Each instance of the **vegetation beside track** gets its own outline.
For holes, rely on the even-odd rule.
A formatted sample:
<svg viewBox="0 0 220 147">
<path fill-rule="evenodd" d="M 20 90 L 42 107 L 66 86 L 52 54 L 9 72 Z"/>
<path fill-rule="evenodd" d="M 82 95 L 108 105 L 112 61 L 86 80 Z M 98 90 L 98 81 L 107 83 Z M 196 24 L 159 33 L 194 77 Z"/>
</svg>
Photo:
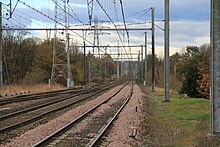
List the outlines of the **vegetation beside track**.
<svg viewBox="0 0 220 147">
<path fill-rule="evenodd" d="M 163 102 L 164 97 L 163 96 L 164 94 L 162 89 L 157 88 L 154 93 L 147 91 L 147 96 L 144 100 L 144 104 L 143 109 L 144 113 L 143 127 L 144 131 L 142 132 L 144 137 L 143 138 L 143 146 L 200 146 L 198 147 L 205 146 L 203 147 L 209 146 L 214 147 L 220 145 L 220 139 L 217 137 L 211 137 L 208 135 L 210 132 L 210 107 L 209 100 L 205 99 L 191 98 L 181 98 L 176 92 L 171 92 L 171 97 L 170 102 Z"/>
<path fill-rule="evenodd" d="M 41 83 L 43 84 L 38 84 L 30 85 L 26 84 L 16 85 L 5 85 L 1 91 L 0 89 L 0 94 L 2 95 L 6 94 L 10 94 L 14 93 L 13 94 L 17 93 L 30 91 L 31 93 L 35 93 L 44 92 L 53 91 L 65 89 L 65 87 L 59 84 L 54 84 L 50 86 L 47 84 L 45 84 Z"/>
</svg>

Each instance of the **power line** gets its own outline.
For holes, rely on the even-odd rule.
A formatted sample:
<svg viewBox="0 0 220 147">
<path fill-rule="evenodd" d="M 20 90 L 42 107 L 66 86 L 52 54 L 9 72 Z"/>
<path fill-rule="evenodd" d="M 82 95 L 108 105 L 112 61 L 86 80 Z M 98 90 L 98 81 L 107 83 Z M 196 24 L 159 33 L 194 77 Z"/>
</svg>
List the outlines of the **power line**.
<svg viewBox="0 0 220 147">
<path fill-rule="evenodd" d="M 143 10 L 139 12 L 132 14 L 126 17 L 126 19 L 132 17 L 141 13 L 145 12 L 149 13 L 148 12 L 152 9 L 150 8 Z M 122 18 L 118 20 L 123 20 L 123 18 Z"/>
<path fill-rule="evenodd" d="M 64 30 L 79 31 L 94 31 L 94 29 L 90 28 L 15 28 L 11 30 L 37 30 L 42 31 L 46 30 L 44 31 L 60 30 L 64 31 Z M 97 30 L 110 31 L 123 31 L 126 29 L 120 28 L 97 28 Z M 127 30 L 132 31 L 140 31 L 153 30 L 150 28 L 127 28 Z M 2 29 L 5 30 L 10 30 L 10 28 L 8 29 Z M 82 37 L 81 35 L 80 37 Z"/>
<path fill-rule="evenodd" d="M 115 24 L 109 15 L 103 7 L 99 1 L 100 0 L 96 0 L 97 2 L 104 12 L 109 19 L 111 21 L 115 28 L 119 38 L 123 46 L 124 46 L 123 42 L 120 35 L 116 25 Z M 124 49 L 127 54 L 128 57 L 128 54 L 125 48 Z"/>
<path fill-rule="evenodd" d="M 34 17 L 23 12 L 19 10 L 15 10 L 18 12 L 29 17 L 33 19 L 32 21 L 30 18 L 30 20 L 32 23 L 34 19 L 35 20 L 37 19 L 35 18 Z M 37 22 L 34 22 L 35 23 L 42 26 L 47 27 L 49 26 L 47 25 L 41 24 Z M 23 16 L 20 15 L 21 18 L 22 16 L 25 20 L 26 19 L 28 18 L 24 18 Z M 18 14 L 17 13 L 17 15 L 18 15 Z"/>
<path fill-rule="evenodd" d="M 49 16 L 38 10 L 33 7 L 32 7 L 24 2 L 23 2 L 19 0 L 19 2 L 31 9 L 44 16 L 49 19 L 62 26 L 66 28 L 62 30 L 68 29 L 71 30 L 68 25 L 67 29 L 66 26 L 56 20 Z M 80 37 L 80 38 L 84 39 L 82 36 L 77 33 L 73 31 L 73 33 Z M 91 44 L 93 43 L 87 40 L 84 40 L 87 42 Z M 49 30 L 53 30 L 51 29 L 50 29 Z M 47 30 L 49 29 L 45 29 Z"/>
<path fill-rule="evenodd" d="M 126 33 L 127 33 L 127 37 L 128 41 L 127 39 L 128 42 L 128 46 L 130 44 L 129 33 L 127 29 L 125 18 L 124 10 L 122 0 L 120 0 L 121 8 L 123 20 L 124 25 Z M 130 53 L 131 52 L 131 48 L 129 48 Z M 132 54 L 131 57 L 132 59 Z"/>
<path fill-rule="evenodd" d="M 55 4 L 67 14 L 74 19 L 83 24 L 83 22 L 77 18 L 76 18 L 72 15 L 59 5 L 58 4 L 58 3 L 53 0 L 52 0 Z"/>
<path fill-rule="evenodd" d="M 124 26 L 127 34 L 128 44 L 129 42 L 129 33 L 127 29 L 125 18 L 123 6 L 122 0 L 120 0 L 121 8 L 123 20 Z"/>
</svg>

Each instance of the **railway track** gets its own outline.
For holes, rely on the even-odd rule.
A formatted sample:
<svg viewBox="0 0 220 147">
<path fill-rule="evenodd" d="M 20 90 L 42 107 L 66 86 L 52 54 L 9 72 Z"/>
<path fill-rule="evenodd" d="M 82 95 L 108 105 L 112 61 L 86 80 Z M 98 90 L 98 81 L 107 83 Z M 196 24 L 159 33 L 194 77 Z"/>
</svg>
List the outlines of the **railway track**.
<svg viewBox="0 0 220 147">
<path fill-rule="evenodd" d="M 133 93 L 133 82 L 129 92 L 129 93 L 126 97 L 126 99 L 121 101 L 117 104 L 113 104 L 117 107 L 112 108 L 108 110 L 109 112 L 107 113 L 111 115 L 107 117 L 106 113 L 102 115 L 105 118 L 100 118 L 101 122 L 100 124 L 96 124 L 100 122 L 96 120 L 94 120 L 94 125 L 97 126 L 101 126 L 96 134 L 93 138 L 88 139 L 82 143 L 77 144 L 76 142 L 72 142 L 68 145 L 73 144 L 77 146 L 77 145 L 84 146 L 84 145 L 92 147 L 97 145 L 97 143 L 101 140 L 103 135 L 117 117 L 124 107 L 128 102 Z M 66 133 L 72 129 L 75 125 L 80 123 L 96 110 L 102 106 L 102 105 L 107 103 L 122 91 L 123 87 L 124 89 L 126 85 L 120 88 L 120 89 L 111 96 L 95 106 L 88 110 L 80 116 L 75 119 L 65 126 L 61 128 L 46 138 L 35 144 L 33 147 L 48 146 L 53 146 L 58 144 L 56 143 L 60 143 L 63 145 L 67 145 L 64 143 L 65 141 L 65 136 L 64 138 L 60 139 L 59 137 Z M 84 133 L 88 135 L 90 133 L 89 130 L 85 130 L 85 132 Z M 96 130 L 92 127 L 94 126 L 91 126 L 91 130 Z M 71 141 L 75 141 L 73 140 L 77 138 L 72 138 Z M 63 143 L 62 140 L 63 139 L 64 139 L 64 141 Z M 56 142 L 55 143 L 55 144 L 52 143 Z M 72 135 L 75 136 L 77 135 Z"/>
<path fill-rule="evenodd" d="M 0 101 L 0 106 L 6 105 L 12 103 L 28 101 L 33 100 L 37 100 L 46 98 L 53 97 L 66 94 L 75 94 L 88 91 L 87 89 L 78 89 L 80 90 L 72 89 L 62 89 L 64 90 L 51 91 L 47 92 L 37 93 L 22 95 L 15 96 L 7 98 L 1 98 Z M 91 88 L 91 89 L 89 90 L 94 89 L 100 88 L 107 85 L 109 84 L 105 84 L 103 85 L 98 85 Z"/>
<path fill-rule="evenodd" d="M 0 102 L 1 107 L 2 105 L 6 105 L 11 103 L 20 102 L 28 101 L 32 100 L 41 99 L 52 97 L 59 95 L 66 94 L 75 94 L 81 92 L 86 91 L 85 89 L 81 90 L 65 89 L 66 90 L 53 91 L 41 93 L 32 94 L 24 95 L 20 95 L 12 97 L 6 98 L 2 98 L 1 97 Z"/>
<path fill-rule="evenodd" d="M 8 124 L 5 126 L 0 128 L 0 135 L 6 133 L 10 132 L 11 130 L 15 130 L 22 127 L 35 122 L 49 115 L 63 110 L 75 105 L 79 103 L 90 99 L 96 95 L 97 95 L 117 85 L 118 84 L 110 84 L 110 85 L 104 88 L 97 87 L 92 89 L 88 91 L 83 91 L 77 94 L 53 101 L 40 105 L 34 106 L 29 108 L 4 115 L 0 117 L 0 122 L 3 122 L 3 124 Z M 18 122 L 10 124 L 10 119 L 11 117 L 14 121 L 15 118 L 19 118 L 19 119 L 15 120 Z M 26 117 L 28 115 L 34 115 L 30 117 L 26 119 L 26 118 L 22 120 L 19 116 L 20 115 L 23 115 L 21 116 Z M 46 111 L 40 109 L 50 107 L 53 105 L 55 105 L 55 106 Z M 38 109 L 41 112 L 39 113 L 35 114 Z M 60 102 L 65 102 L 65 103 L 61 105 Z M 30 113 L 33 112 L 33 114 Z"/>
</svg>

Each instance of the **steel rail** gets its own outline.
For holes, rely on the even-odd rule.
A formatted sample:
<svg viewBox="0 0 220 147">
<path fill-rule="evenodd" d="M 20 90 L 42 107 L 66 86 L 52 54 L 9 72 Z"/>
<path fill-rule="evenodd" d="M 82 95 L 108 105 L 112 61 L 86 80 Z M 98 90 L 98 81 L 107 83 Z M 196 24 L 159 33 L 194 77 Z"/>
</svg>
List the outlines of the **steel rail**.
<svg viewBox="0 0 220 147">
<path fill-rule="evenodd" d="M 0 116 L 0 121 L 16 116 L 20 114 L 25 114 L 23 113 L 29 112 L 45 107 L 61 102 L 67 100 L 74 98 L 82 94 L 85 94 L 90 92 L 94 90 L 98 90 L 98 88 L 95 89 L 86 91 L 85 91 L 78 93 L 74 95 L 70 96 L 60 99 L 48 102 L 49 103 L 43 103 L 43 104 L 32 107 L 18 111 L 13 112 L 2 116 Z"/>
<path fill-rule="evenodd" d="M 107 124 L 106 126 L 102 127 L 103 128 L 93 141 L 90 143 L 89 143 L 88 147 L 95 147 L 97 144 L 101 139 L 104 134 L 111 125 L 113 122 L 114 121 L 115 121 L 117 117 L 129 101 L 133 93 L 133 84 L 132 82 L 132 86 L 129 94 L 126 100 L 120 108 L 110 120 Z"/>
<path fill-rule="evenodd" d="M 72 128 L 73 124 L 74 125 L 85 117 L 89 114 L 95 110 L 103 104 L 110 100 L 111 99 L 119 93 L 128 83 L 127 84 L 120 88 L 118 91 L 108 98 L 95 106 L 84 113 L 66 125 L 55 132 L 53 133 L 49 136 L 37 143 L 31 146 L 34 147 L 39 147 L 44 146 L 49 142 L 52 140 L 53 140 L 53 138 L 60 135 L 61 134 L 62 134 L 71 128 Z"/>
<path fill-rule="evenodd" d="M 72 89 L 65 89 L 61 90 L 51 91 L 48 92 L 36 93 L 24 95 L 20 95 L 8 98 L 6 98 L 0 99 L 0 105 L 5 105 L 10 103 L 19 102 L 27 101 L 31 100 L 40 99 L 51 97 L 61 94 L 66 94 L 68 93 L 75 94 L 79 92 L 88 91 L 85 89 L 78 90 Z M 94 88 L 102 87 L 104 85 L 98 85 L 93 87 Z M 107 84 L 103 84 L 105 85 Z"/>
<path fill-rule="evenodd" d="M 53 113 L 60 111 L 69 107 L 73 105 L 83 101 L 96 95 L 102 92 L 115 86 L 116 85 L 112 85 L 99 91 L 97 91 L 94 93 L 88 96 L 82 98 L 78 100 L 72 102 L 68 104 L 62 106 L 58 108 L 51 110 L 48 111 L 33 117 L 17 123 L 13 124 L 9 126 L 3 127 L 5 128 L 0 128 L 0 133 L 3 133 L 7 131 L 11 131 L 10 130 L 19 128 L 34 122 L 41 119 L 42 118 L 47 115 Z"/>
<path fill-rule="evenodd" d="M 20 95 L 8 98 L 0 99 L 0 105 L 4 105 L 16 102 L 20 102 L 38 99 L 48 98 L 51 97 L 61 94 L 73 93 L 74 94 L 80 92 L 86 91 L 85 89 L 81 90 L 65 89 L 66 90 L 54 91 L 42 93 L 31 94 L 25 95 Z"/>
</svg>

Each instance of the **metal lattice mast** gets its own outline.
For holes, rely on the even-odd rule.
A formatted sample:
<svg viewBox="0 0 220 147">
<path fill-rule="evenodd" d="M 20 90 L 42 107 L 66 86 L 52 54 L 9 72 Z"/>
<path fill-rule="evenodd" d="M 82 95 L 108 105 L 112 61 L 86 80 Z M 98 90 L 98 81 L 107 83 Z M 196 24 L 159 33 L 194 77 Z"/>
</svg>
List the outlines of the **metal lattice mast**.
<svg viewBox="0 0 220 147">
<path fill-rule="evenodd" d="M 93 0 L 87 0 L 88 8 L 89 22 L 91 26 L 92 21 L 93 9 Z"/>
<path fill-rule="evenodd" d="M 70 61 L 70 57 L 69 38 L 69 34 L 67 30 L 68 26 L 67 8 L 67 1 L 65 0 L 54 0 L 55 6 L 55 29 L 58 28 L 65 26 L 63 31 L 59 31 L 55 30 L 54 32 L 53 49 L 53 63 L 51 75 L 51 82 L 54 83 L 58 82 L 60 80 L 62 81 L 63 79 L 67 81 L 67 87 L 70 87 L 72 79 L 71 76 Z"/>
<path fill-rule="evenodd" d="M 99 23 L 98 25 L 99 21 L 97 15 L 94 19 L 94 42 L 93 43 L 94 47 L 96 46 L 98 51 L 99 57 L 100 59 L 100 55 L 99 40 L 99 29 L 98 31 L 99 25 L 98 27 Z M 93 48 L 93 53 L 94 55 L 94 50 L 95 48 Z"/>
</svg>

